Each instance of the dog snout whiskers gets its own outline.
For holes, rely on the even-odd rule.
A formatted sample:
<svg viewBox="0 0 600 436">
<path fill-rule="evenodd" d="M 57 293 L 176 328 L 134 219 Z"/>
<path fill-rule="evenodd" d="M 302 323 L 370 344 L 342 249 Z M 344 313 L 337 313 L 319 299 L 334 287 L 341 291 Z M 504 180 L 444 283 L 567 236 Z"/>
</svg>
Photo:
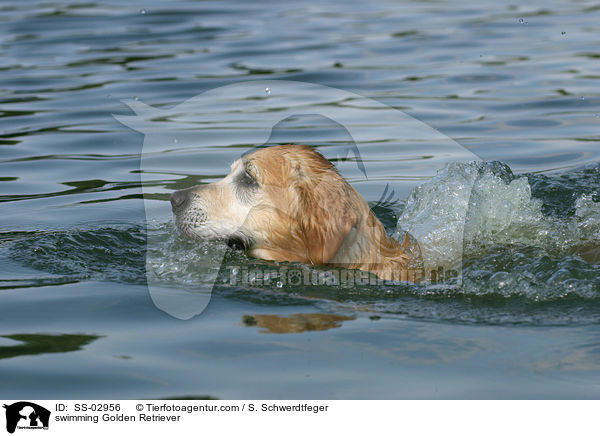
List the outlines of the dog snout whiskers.
<svg viewBox="0 0 600 436">
<path fill-rule="evenodd" d="M 171 193 L 170 200 L 172 207 L 172 211 L 176 213 L 178 211 L 183 209 L 188 203 L 190 198 L 189 193 L 185 190 L 182 190 Z"/>
</svg>

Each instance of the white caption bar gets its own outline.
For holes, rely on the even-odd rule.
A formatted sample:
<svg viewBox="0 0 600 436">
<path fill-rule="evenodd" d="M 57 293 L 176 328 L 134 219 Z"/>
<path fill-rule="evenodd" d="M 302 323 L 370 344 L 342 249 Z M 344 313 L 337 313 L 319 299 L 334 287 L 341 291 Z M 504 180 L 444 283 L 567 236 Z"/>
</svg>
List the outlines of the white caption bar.
<svg viewBox="0 0 600 436">
<path fill-rule="evenodd" d="M 596 416 L 600 401 L 305 401 L 289 401 L 155 400 L 73 401 L 24 400 L 0 400 L 4 407 L 0 417 L 0 434 L 31 435 L 70 435 L 143 434 L 197 434 L 216 431 L 220 434 L 260 433 L 264 435 L 299 434 L 372 434 L 404 434 L 413 436 L 424 434 L 476 435 L 537 434 L 552 435 L 579 434 L 597 434 Z"/>
</svg>

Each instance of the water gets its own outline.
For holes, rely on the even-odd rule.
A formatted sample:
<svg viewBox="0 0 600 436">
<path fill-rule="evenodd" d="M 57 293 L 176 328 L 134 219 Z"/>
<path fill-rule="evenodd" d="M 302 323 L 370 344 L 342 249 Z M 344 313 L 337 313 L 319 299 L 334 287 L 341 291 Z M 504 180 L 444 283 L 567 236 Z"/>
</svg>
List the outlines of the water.
<svg viewBox="0 0 600 436">
<path fill-rule="evenodd" d="M 0 202 L 0 396 L 10 398 L 157 398 L 189 396 L 227 398 L 598 398 L 600 293 L 599 255 L 600 107 L 597 38 L 600 8 L 590 2 L 552 2 L 522 6 L 506 2 L 488 2 L 469 7 L 453 3 L 311 3 L 291 7 L 280 3 L 210 2 L 32 2 L 0 6 Z M 209 306 L 200 316 L 181 322 L 154 307 L 146 283 L 146 239 L 162 242 L 148 253 L 160 281 L 190 287 L 205 279 L 197 266 L 216 248 L 210 244 L 195 244 L 178 235 L 169 219 L 168 193 L 225 176 L 229 163 L 257 144 L 247 141 L 268 112 L 246 113 L 236 129 L 215 129 L 235 117 L 224 104 L 212 107 L 211 118 L 192 133 L 175 129 L 141 162 L 144 137 L 116 121 L 111 114 L 132 115 L 123 98 L 167 110 L 207 90 L 246 80 L 298 80 L 354 92 L 395 108 L 428 125 L 479 159 L 507 164 L 442 164 L 448 157 L 434 134 L 419 143 L 411 130 L 395 131 L 375 105 L 363 106 L 359 123 L 378 125 L 384 137 L 360 147 L 368 178 L 341 151 L 353 143 L 348 128 L 311 114 L 284 119 L 275 126 L 269 141 L 317 144 L 370 203 L 391 234 L 399 226 L 432 241 L 424 253 L 432 268 L 459 261 L 463 273 L 461 286 L 417 285 L 297 286 L 274 279 L 243 277 L 246 270 L 276 271 L 278 265 L 227 252 Z M 287 111 L 297 108 L 277 85 L 261 86 L 259 99 L 279 100 Z M 447 198 L 469 185 L 466 210 Z M 287 267 L 319 277 L 328 271 L 295 265 Z M 323 108 L 349 105 L 323 96 Z M 143 193 L 159 212 L 144 210 Z M 253 100 L 235 101 L 241 107 L 251 107 Z M 236 285 L 231 282 L 232 267 L 238 268 Z M 435 184 L 423 184 L 439 169 Z"/>
</svg>

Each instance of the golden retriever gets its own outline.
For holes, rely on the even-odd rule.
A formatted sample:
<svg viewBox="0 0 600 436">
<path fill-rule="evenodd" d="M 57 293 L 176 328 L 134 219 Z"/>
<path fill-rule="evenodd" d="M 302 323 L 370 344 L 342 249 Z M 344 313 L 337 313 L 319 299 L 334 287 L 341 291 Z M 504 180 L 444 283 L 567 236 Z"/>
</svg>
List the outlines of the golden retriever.
<svg viewBox="0 0 600 436">
<path fill-rule="evenodd" d="M 231 246 L 243 249 L 252 256 L 262 259 L 277 261 L 300 262 L 313 265 L 329 265 L 368 271 L 385 280 L 420 281 L 425 275 L 420 267 L 412 268 L 408 235 L 402 244 L 388 236 L 381 222 L 376 218 L 363 198 L 338 172 L 333 164 L 312 148 L 302 145 L 280 145 L 257 149 L 231 164 L 231 172 L 223 179 L 215 183 L 200 185 L 173 193 L 170 199 L 177 226 L 183 233 L 192 238 L 224 240 Z"/>
</svg>

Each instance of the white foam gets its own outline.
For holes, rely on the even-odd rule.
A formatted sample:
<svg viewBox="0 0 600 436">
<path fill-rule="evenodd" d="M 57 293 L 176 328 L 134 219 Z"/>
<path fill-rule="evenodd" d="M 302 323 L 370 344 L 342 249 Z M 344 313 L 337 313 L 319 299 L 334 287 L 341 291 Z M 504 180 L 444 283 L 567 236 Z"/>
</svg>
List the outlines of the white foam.
<svg viewBox="0 0 600 436">
<path fill-rule="evenodd" d="M 432 179 L 416 188 L 410 195 L 405 208 L 397 223 L 397 236 L 407 231 L 417 240 L 420 246 L 426 270 L 449 268 L 459 271 L 463 256 L 476 256 L 496 244 L 508 245 L 515 244 L 539 247 L 550 253 L 565 252 L 578 245 L 598 240 L 600 232 L 600 204 L 593 201 L 591 195 L 584 195 L 577 199 L 575 216 L 571 219 L 562 221 L 545 216 L 542 210 L 542 201 L 533 197 L 527 177 L 514 178 L 508 167 L 499 163 L 474 162 L 450 163 L 437 173 Z"/>
</svg>

